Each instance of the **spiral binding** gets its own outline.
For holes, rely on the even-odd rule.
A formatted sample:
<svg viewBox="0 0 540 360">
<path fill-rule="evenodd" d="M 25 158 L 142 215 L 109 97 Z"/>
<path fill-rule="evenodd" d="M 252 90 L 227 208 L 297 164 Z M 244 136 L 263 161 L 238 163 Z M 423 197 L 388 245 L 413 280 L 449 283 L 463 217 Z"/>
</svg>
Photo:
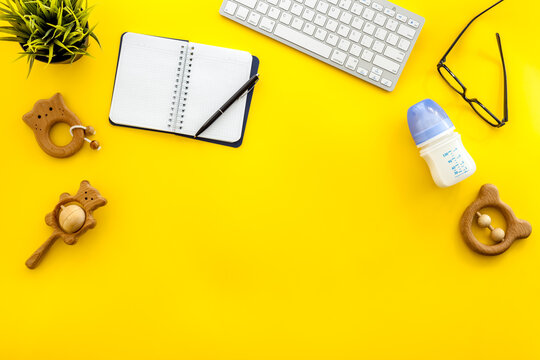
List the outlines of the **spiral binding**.
<svg viewBox="0 0 540 360">
<path fill-rule="evenodd" d="M 194 54 L 194 46 L 190 45 L 182 45 L 181 47 L 179 61 L 177 69 L 176 77 L 169 119 L 168 123 L 168 127 L 174 132 L 181 130 L 183 126 L 186 105 L 190 81 L 191 77 L 192 65 Z"/>
</svg>

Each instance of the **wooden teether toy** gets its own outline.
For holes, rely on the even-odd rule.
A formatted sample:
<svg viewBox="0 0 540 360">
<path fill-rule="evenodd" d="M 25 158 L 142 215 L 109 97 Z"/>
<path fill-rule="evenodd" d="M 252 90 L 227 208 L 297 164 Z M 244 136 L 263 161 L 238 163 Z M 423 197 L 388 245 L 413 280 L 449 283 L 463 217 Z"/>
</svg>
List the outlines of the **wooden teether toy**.
<svg viewBox="0 0 540 360">
<path fill-rule="evenodd" d="M 86 136 L 90 136 L 95 134 L 95 130 L 91 127 L 85 127 L 74 113 L 67 108 L 61 94 L 58 93 L 49 99 L 37 101 L 32 110 L 23 116 L 23 120 L 33 131 L 39 145 L 45 152 L 51 156 L 59 158 L 63 158 L 71 156 L 80 150 L 85 141 L 89 142 L 92 149 L 99 150 L 100 146 L 98 142 L 89 140 Z M 64 146 L 58 146 L 51 141 L 50 136 L 50 132 L 53 126 L 58 123 L 67 123 L 70 127 L 70 132 L 73 138 L 71 142 Z"/>
<path fill-rule="evenodd" d="M 53 228 L 53 233 L 49 239 L 26 261 L 26 266 L 31 269 L 37 267 L 43 257 L 57 239 L 61 238 L 66 244 L 71 245 L 75 244 L 80 236 L 97 225 L 93 215 L 93 211 L 107 204 L 107 200 L 101 196 L 97 189 L 93 188 L 87 180 L 81 182 L 80 188 L 76 195 L 72 196 L 67 193 L 61 194 L 59 202 L 51 213 L 47 214 L 45 220 L 47 224 Z"/>
<path fill-rule="evenodd" d="M 483 255 L 499 255 L 506 251 L 512 244 L 515 240 L 522 239 L 529 237 L 532 231 L 532 227 L 530 223 L 524 220 L 518 219 L 511 208 L 500 199 L 498 190 L 495 185 L 489 184 L 485 184 L 481 188 L 476 200 L 466 209 L 461 219 L 460 226 L 461 233 L 465 241 L 472 250 Z M 482 214 L 480 210 L 488 207 L 492 207 L 500 211 L 504 217 L 507 224 L 507 229 L 506 233 L 500 228 L 494 228 L 491 224 L 491 218 L 486 214 Z M 491 229 L 491 239 L 497 243 L 493 245 L 487 245 L 477 240 L 472 231 L 472 226 L 475 219 L 480 227 Z"/>
</svg>

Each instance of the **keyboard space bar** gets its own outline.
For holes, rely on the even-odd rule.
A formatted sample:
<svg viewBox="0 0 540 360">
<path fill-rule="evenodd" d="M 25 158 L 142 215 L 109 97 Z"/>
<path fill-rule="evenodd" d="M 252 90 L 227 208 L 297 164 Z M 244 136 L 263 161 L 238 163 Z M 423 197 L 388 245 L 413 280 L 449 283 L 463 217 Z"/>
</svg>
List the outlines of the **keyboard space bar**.
<svg viewBox="0 0 540 360">
<path fill-rule="evenodd" d="M 289 41 L 299 46 L 323 57 L 327 58 L 330 56 L 332 49 L 331 47 L 323 43 L 313 39 L 313 38 L 302 33 L 289 28 L 281 24 L 278 24 L 274 32 L 275 35 L 279 37 Z"/>
</svg>

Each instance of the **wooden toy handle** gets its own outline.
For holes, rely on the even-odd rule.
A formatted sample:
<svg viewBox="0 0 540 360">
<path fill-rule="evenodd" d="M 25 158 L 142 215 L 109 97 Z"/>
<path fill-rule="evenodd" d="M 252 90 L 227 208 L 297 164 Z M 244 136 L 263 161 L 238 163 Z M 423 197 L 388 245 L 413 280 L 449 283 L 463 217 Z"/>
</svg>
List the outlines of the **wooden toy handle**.
<svg viewBox="0 0 540 360">
<path fill-rule="evenodd" d="M 60 236 L 60 234 L 59 233 L 55 233 L 49 237 L 46 242 L 42 244 L 40 248 L 35 251 L 32 255 L 26 262 L 26 266 L 30 269 L 35 269 L 39 264 L 44 256 L 48 251 L 54 243 Z"/>
</svg>

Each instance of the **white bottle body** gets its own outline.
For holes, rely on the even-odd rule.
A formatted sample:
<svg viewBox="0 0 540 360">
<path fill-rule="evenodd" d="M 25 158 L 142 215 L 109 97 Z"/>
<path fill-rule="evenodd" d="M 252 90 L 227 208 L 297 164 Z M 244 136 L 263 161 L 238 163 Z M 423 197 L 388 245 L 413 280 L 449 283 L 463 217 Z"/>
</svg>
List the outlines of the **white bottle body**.
<svg viewBox="0 0 540 360">
<path fill-rule="evenodd" d="M 471 176 L 476 170 L 476 164 L 470 155 L 464 147 L 459 134 L 452 129 L 448 130 L 436 137 L 418 145 L 420 149 L 420 155 L 424 158 L 430 169 L 433 179 L 438 186 L 443 188 L 451 186 Z"/>
</svg>

